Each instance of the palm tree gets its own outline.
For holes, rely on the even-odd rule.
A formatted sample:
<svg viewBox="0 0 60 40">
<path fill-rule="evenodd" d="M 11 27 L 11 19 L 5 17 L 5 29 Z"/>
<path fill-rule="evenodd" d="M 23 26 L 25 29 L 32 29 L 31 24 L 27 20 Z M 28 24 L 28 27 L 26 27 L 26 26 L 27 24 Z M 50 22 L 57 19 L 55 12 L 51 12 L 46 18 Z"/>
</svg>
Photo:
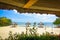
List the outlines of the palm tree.
<svg viewBox="0 0 60 40">
<path fill-rule="evenodd" d="M 36 22 L 34 22 L 33 25 L 33 27 L 36 27 Z"/>
</svg>

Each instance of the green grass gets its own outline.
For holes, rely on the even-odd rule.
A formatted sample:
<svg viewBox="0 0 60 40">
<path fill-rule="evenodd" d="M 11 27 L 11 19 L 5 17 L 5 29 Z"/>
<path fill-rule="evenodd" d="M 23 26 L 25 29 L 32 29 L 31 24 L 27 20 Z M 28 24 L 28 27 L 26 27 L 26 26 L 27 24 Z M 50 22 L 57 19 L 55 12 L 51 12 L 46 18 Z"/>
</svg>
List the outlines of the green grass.
<svg viewBox="0 0 60 40">
<path fill-rule="evenodd" d="M 60 35 L 52 35 L 48 33 L 40 35 L 31 35 L 33 34 L 28 35 L 23 33 L 21 34 L 17 33 L 13 34 L 12 33 L 11 31 L 9 34 L 9 37 L 4 39 L 5 40 L 60 40 Z M 0 40 L 4 40 L 1 38 L 0 36 Z"/>
</svg>

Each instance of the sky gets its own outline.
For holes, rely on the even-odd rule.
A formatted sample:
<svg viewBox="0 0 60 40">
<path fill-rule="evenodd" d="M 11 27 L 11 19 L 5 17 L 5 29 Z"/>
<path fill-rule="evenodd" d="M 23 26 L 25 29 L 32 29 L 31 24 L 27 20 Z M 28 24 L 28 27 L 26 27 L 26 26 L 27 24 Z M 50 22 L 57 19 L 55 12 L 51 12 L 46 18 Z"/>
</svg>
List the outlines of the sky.
<svg viewBox="0 0 60 40">
<path fill-rule="evenodd" d="M 41 14 L 37 13 L 39 14 L 33 13 L 34 14 L 30 13 L 28 15 L 27 11 L 26 13 L 21 13 L 21 14 L 16 10 L 15 9 L 11 10 L 4 10 L 0 9 L 0 17 L 6 17 L 10 19 L 14 22 L 54 22 L 56 19 L 58 17 L 53 14 L 47 14 L 49 15 L 45 14 Z"/>
</svg>

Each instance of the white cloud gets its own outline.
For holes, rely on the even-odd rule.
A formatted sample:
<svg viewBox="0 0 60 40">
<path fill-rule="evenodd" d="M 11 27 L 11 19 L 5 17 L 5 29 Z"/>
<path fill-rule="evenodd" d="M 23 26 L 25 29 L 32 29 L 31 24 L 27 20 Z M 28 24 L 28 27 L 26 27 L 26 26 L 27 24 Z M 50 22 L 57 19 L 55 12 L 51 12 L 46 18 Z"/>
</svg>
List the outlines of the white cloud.
<svg viewBox="0 0 60 40">
<path fill-rule="evenodd" d="M 43 16 L 47 16 L 47 14 L 42 14 Z"/>
<path fill-rule="evenodd" d="M 44 14 L 40 15 L 42 14 L 38 14 L 32 13 L 34 14 L 24 13 L 26 14 L 22 14 L 28 17 L 31 17 L 35 20 L 45 22 L 53 22 L 57 17 L 54 15 L 50 14 L 46 15 L 48 14 Z"/>
<path fill-rule="evenodd" d="M 17 13 L 17 10 L 15 9 L 12 10 L 16 13 Z"/>
<path fill-rule="evenodd" d="M 31 13 L 26 13 L 28 12 L 20 14 L 21 15 L 26 16 L 26 20 L 28 16 L 30 19 L 28 20 L 26 21 L 29 21 L 31 19 L 31 20 L 36 21 L 38 21 L 41 22 L 39 21 L 44 22 L 52 22 L 56 20 L 54 19 L 58 18 L 56 16 L 52 14 L 47 14 L 49 15 L 45 14 L 41 14 L 37 13 L 38 14 L 34 13 L 33 14 Z M 13 11 L 16 13 L 18 13 L 17 10 L 14 9 Z M 23 16 L 22 19 L 17 19 L 19 20 L 23 20 Z"/>
<path fill-rule="evenodd" d="M 22 15 L 30 17 L 32 16 L 32 13 L 23 13 L 20 15 Z"/>
<path fill-rule="evenodd" d="M 13 9 L 14 13 L 17 14 L 21 14 L 15 9 Z"/>
<path fill-rule="evenodd" d="M 43 14 L 39 16 L 35 15 L 37 16 L 34 17 L 40 21 L 45 22 L 54 22 L 57 17 L 55 15 L 51 15 Z"/>
</svg>

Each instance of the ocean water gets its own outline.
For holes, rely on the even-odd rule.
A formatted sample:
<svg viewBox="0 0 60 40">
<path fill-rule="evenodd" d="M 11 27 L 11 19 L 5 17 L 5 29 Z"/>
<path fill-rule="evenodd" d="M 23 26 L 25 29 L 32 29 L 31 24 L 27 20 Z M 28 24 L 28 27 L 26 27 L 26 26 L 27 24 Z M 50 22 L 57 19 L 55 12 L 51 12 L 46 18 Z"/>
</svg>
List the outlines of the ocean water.
<svg viewBox="0 0 60 40">
<path fill-rule="evenodd" d="M 52 23 L 50 22 L 46 22 L 42 24 L 45 24 L 42 26 L 47 27 L 52 27 L 56 26 Z M 22 25 L 22 27 L 26 27 L 26 22 L 16 22 L 18 26 L 19 24 L 20 28 Z M 30 26 L 33 27 L 33 23 L 32 22 Z M 38 27 L 38 23 L 36 23 L 37 28 Z"/>
</svg>

